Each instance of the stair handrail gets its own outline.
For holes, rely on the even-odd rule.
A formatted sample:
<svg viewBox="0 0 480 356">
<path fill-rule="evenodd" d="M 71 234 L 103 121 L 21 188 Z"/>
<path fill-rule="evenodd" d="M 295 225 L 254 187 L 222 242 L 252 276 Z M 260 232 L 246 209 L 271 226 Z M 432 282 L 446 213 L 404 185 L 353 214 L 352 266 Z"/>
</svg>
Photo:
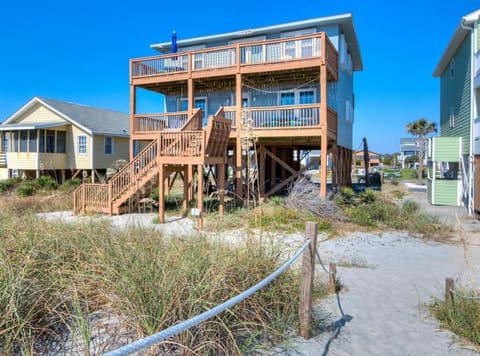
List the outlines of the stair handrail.
<svg viewBox="0 0 480 356">
<path fill-rule="evenodd" d="M 157 163 L 157 151 L 158 140 L 156 139 L 150 143 L 131 161 L 119 170 L 116 174 L 112 176 L 108 182 L 108 184 L 112 186 L 112 201 L 118 198 L 129 187 L 138 182 L 138 177 L 149 171 L 150 168 Z M 122 182 L 118 185 L 117 181 Z M 123 177 L 127 178 L 122 181 Z M 116 183 L 118 187 L 116 190 Z M 137 179 L 131 179 L 135 177 Z"/>
<path fill-rule="evenodd" d="M 180 129 L 180 131 L 189 131 L 200 130 L 202 129 L 202 125 L 203 115 L 202 109 L 198 108 L 195 108 L 192 117 L 186 121 Z"/>
</svg>

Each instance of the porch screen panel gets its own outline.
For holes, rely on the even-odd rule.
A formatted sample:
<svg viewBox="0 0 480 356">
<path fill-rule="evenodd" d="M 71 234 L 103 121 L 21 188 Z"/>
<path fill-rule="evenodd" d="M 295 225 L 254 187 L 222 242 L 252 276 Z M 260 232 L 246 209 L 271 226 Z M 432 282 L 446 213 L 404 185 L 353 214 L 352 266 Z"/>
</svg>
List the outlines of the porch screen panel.
<svg viewBox="0 0 480 356">
<path fill-rule="evenodd" d="M 45 130 L 39 130 L 39 151 L 40 153 L 44 153 L 45 151 Z"/>
<path fill-rule="evenodd" d="M 19 145 L 18 147 L 19 139 L 19 135 L 18 131 L 15 131 L 13 134 L 13 143 L 12 152 L 18 152 L 19 150 Z"/>
<path fill-rule="evenodd" d="M 66 153 L 66 132 L 64 131 L 57 131 L 56 144 L 56 152 L 59 153 Z"/>
<path fill-rule="evenodd" d="M 28 142 L 28 131 L 26 131 L 22 130 L 21 132 L 20 130 L 20 152 L 27 152 Z"/>
<path fill-rule="evenodd" d="M 37 150 L 37 132 L 36 130 L 34 131 L 30 131 L 29 136 L 29 152 L 36 152 Z"/>
<path fill-rule="evenodd" d="M 55 151 L 55 131 L 51 130 L 47 130 L 46 135 L 46 152 L 49 153 L 54 153 Z"/>
</svg>

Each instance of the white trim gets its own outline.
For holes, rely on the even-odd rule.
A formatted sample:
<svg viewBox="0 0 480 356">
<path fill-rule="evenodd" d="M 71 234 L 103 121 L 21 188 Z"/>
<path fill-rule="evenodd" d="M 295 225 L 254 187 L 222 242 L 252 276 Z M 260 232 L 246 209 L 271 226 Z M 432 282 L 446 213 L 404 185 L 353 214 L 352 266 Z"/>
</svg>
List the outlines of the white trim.
<svg viewBox="0 0 480 356">
<path fill-rule="evenodd" d="M 3 125 L 15 120 L 25 113 L 28 110 L 33 107 L 37 103 L 42 105 L 56 114 L 65 120 L 69 123 L 76 126 L 80 128 L 91 135 L 94 133 L 90 130 L 69 117 L 46 103 L 38 97 L 34 97 L 26 104 L 4 121 L 2 124 Z"/>
<path fill-rule="evenodd" d="M 76 151 L 75 149 L 76 154 L 81 155 L 87 155 L 88 151 L 88 136 L 85 134 L 77 134 L 76 137 Z M 80 152 L 80 137 L 85 137 L 85 152 Z"/>
</svg>

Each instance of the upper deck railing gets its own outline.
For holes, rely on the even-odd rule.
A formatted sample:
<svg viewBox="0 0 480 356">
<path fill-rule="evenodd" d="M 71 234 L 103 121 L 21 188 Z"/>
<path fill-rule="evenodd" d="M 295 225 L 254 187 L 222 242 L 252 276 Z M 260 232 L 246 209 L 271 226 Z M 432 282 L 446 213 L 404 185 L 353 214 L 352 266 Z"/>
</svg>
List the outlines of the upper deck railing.
<svg viewBox="0 0 480 356">
<path fill-rule="evenodd" d="M 329 40 L 325 37 L 326 49 L 322 45 L 325 33 L 315 34 L 288 38 L 242 43 L 187 52 L 176 53 L 150 57 L 131 59 L 131 77 L 134 78 L 192 72 L 204 70 L 240 67 L 254 65 L 320 58 L 324 56 L 326 61 L 333 70 L 337 71 L 337 52 Z"/>
</svg>

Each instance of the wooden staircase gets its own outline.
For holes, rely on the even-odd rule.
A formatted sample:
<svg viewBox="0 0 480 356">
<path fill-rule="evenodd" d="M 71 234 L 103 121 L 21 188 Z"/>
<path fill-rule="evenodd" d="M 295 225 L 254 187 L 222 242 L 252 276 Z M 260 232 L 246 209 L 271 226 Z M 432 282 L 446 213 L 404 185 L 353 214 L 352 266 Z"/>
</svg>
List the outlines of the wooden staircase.
<svg viewBox="0 0 480 356">
<path fill-rule="evenodd" d="M 122 168 L 105 184 L 96 184 L 84 183 L 74 191 L 74 214 L 87 213 L 102 213 L 111 215 L 131 212 L 132 204 L 124 204 L 149 182 L 159 177 L 159 166 L 165 166 L 192 165 L 226 163 L 226 152 L 231 125 L 231 121 L 223 118 L 223 112 L 221 108 L 214 117 L 210 117 L 207 127 L 202 131 L 201 126 L 201 110 L 197 110 L 181 129 L 177 130 L 164 129 L 158 132 L 158 137 L 150 142 L 135 158 Z"/>
</svg>

